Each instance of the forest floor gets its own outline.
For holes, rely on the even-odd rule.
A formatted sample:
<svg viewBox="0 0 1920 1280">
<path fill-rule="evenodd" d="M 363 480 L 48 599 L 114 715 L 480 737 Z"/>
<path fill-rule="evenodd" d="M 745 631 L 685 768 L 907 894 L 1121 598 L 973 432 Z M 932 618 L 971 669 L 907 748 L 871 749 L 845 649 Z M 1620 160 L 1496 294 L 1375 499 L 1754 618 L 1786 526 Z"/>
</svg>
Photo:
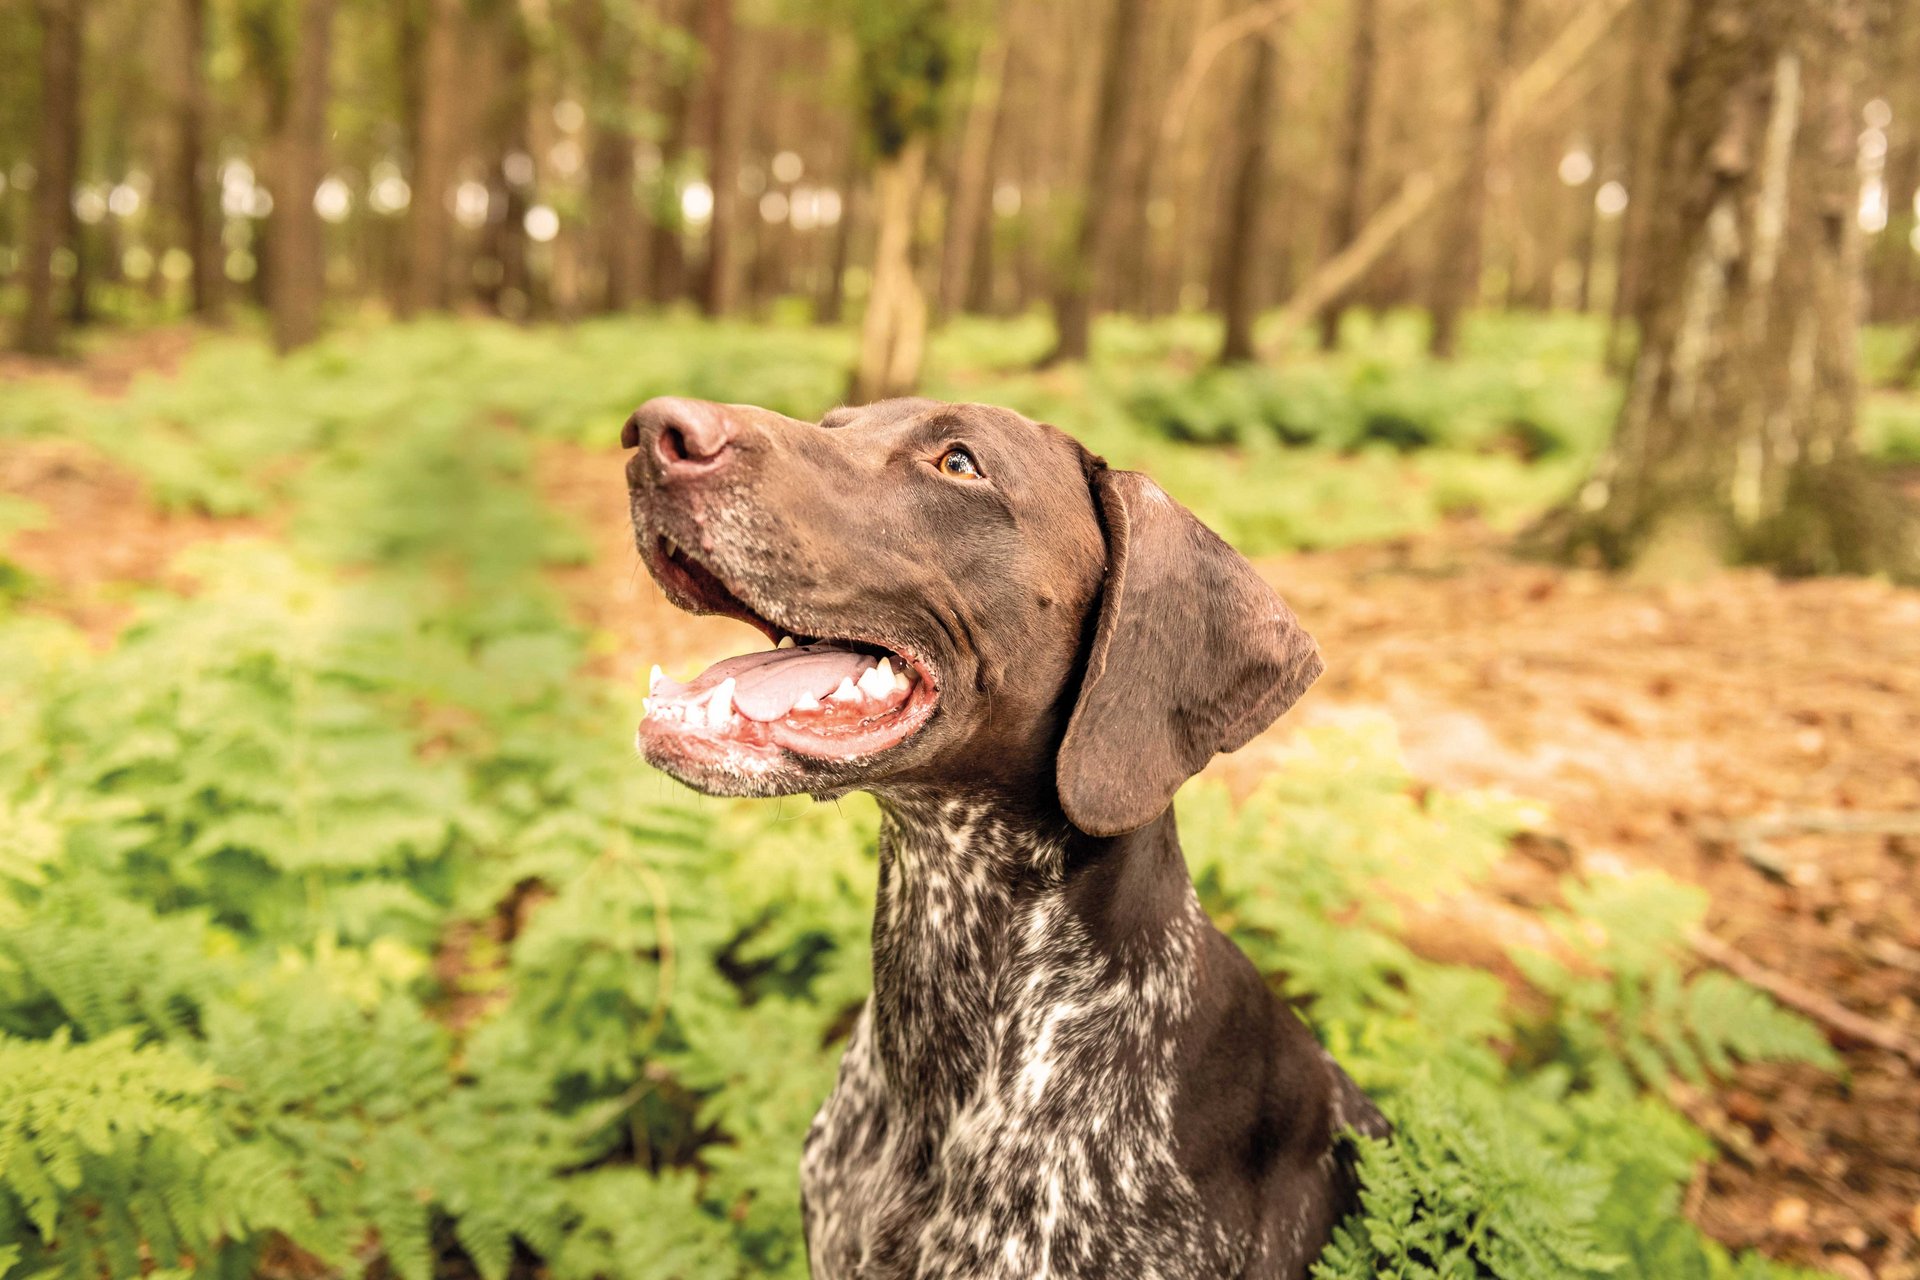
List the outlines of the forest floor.
<svg viewBox="0 0 1920 1280">
<path fill-rule="evenodd" d="M 1447 788 L 1494 786 L 1543 802 L 1549 814 L 1492 882 L 1496 911 L 1450 916 L 1455 938 L 1434 943 L 1473 952 L 1471 933 L 1551 902 L 1561 872 L 1650 865 L 1703 885 L 1712 897 L 1707 927 L 1723 945 L 1913 1042 L 1920 1034 L 1920 834 L 1794 832 L 1755 842 L 1728 827 L 1761 818 L 1827 819 L 1920 814 L 1920 592 L 1848 578 L 1786 583 L 1760 573 L 1728 572 L 1682 585 L 1647 584 L 1514 560 L 1486 530 L 1466 522 L 1397 543 L 1264 559 L 1259 566 L 1307 622 L 1328 657 L 1329 673 L 1286 722 L 1213 769 L 1239 785 L 1274 767 L 1298 726 L 1368 716 L 1391 718 L 1417 781 Z M 1853 1276 L 1920 1279 L 1920 1068 L 1885 1049 L 1836 1034 L 1848 1068 L 1843 1079 L 1804 1069 L 1749 1068 L 1718 1093 L 1676 1099 L 1718 1142 L 1722 1153 L 1689 1192 L 1689 1211 L 1717 1238 Z M 196 540 L 270 531 L 271 525 L 161 514 L 114 461 L 77 446 L 27 442 L 0 447 L 0 489 L 45 507 L 46 525 L 14 536 L 9 554 L 28 573 L 57 587 L 52 605 L 104 642 L 128 614 L 128 597 L 141 583 L 169 583 L 171 556 Z M 618 455 L 542 444 L 536 480 L 545 496 L 590 535 L 593 556 L 554 575 L 593 633 L 599 671 L 638 684 L 652 662 L 680 672 L 756 642 L 741 624 L 686 616 L 668 606 L 632 553 Z"/>
</svg>

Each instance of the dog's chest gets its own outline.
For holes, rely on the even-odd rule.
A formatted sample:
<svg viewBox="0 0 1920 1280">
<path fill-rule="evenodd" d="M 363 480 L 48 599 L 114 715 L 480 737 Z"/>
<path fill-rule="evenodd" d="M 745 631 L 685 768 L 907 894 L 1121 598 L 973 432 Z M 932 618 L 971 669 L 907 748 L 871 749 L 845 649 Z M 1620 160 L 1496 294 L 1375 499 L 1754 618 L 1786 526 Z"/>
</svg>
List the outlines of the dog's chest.
<svg viewBox="0 0 1920 1280">
<path fill-rule="evenodd" d="M 1073 916 L 1047 869 L 1059 850 L 1002 828 L 986 815 L 950 808 L 908 826 L 894 821 L 883 834 L 883 873 L 875 927 L 875 993 L 849 1040 L 838 1082 L 808 1135 L 802 1168 L 810 1261 L 815 1280 L 972 1277 L 1212 1276 L 1237 1272 L 1239 1244 L 1222 1239 L 1210 1224 L 1173 1152 L 1174 1043 L 1189 1000 L 1191 949 L 1201 923 L 1197 908 L 1133 960 L 1103 953 Z M 1023 893 L 1008 890 L 1022 867 L 1037 872 Z"/>
</svg>

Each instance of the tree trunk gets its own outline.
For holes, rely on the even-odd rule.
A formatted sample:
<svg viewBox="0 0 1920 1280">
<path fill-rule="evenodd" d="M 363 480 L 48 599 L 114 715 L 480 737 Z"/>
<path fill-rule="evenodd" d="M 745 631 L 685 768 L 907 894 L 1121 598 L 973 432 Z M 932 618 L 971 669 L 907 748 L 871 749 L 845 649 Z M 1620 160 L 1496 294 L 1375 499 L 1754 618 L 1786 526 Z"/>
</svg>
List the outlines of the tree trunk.
<svg viewBox="0 0 1920 1280">
<path fill-rule="evenodd" d="M 1477 297 L 1482 267 L 1482 243 L 1487 204 L 1487 189 L 1495 143 L 1494 127 L 1497 110 L 1514 57 L 1523 0 L 1500 0 L 1494 38 L 1480 60 L 1482 72 L 1476 84 L 1469 129 L 1466 164 L 1437 253 L 1429 349 L 1434 358 L 1452 359 L 1457 351 L 1461 314 Z"/>
<path fill-rule="evenodd" d="M 707 61 L 705 77 L 705 112 L 708 152 L 708 181 L 712 194 L 712 213 L 707 238 L 707 252 L 700 287 L 700 303 L 705 315 L 720 316 L 732 309 L 739 196 L 738 174 L 741 142 L 738 121 L 732 0 L 704 0 L 701 18 L 701 38 Z"/>
<path fill-rule="evenodd" d="M 180 16 L 184 54 L 177 114 L 178 143 L 176 180 L 180 205 L 182 241 L 192 260 L 191 312 L 205 322 L 218 322 L 223 308 L 224 278 L 218 218 L 216 177 L 206 144 L 208 96 L 205 68 L 207 0 L 180 0 Z"/>
<path fill-rule="evenodd" d="M 1260 269 L 1265 255 L 1260 241 L 1266 213 L 1269 154 L 1278 79 L 1277 34 L 1269 30 L 1254 38 L 1253 61 L 1239 135 L 1231 201 L 1216 277 L 1220 284 L 1225 335 L 1219 359 L 1223 365 L 1254 360 L 1253 328 L 1258 309 Z"/>
<path fill-rule="evenodd" d="M 621 14 L 610 19 L 604 0 L 574 0 L 575 37 L 588 67 L 589 115 L 587 253 L 597 284 L 587 306 L 598 312 L 620 312 L 630 305 L 639 286 L 640 252 L 643 241 L 640 215 L 634 192 L 634 137 L 631 125 L 634 43 L 629 19 Z"/>
<path fill-rule="evenodd" d="M 1640 343 L 1614 442 L 1574 501 L 1535 531 L 1557 549 L 1660 572 L 1691 571 L 1707 558 L 1765 563 L 1788 572 L 1918 570 L 1913 514 L 1865 469 L 1855 448 L 1860 251 L 1855 98 L 1862 0 L 1690 0 L 1674 83 L 1676 94 L 1662 149 L 1661 200 L 1648 243 Z"/>
<path fill-rule="evenodd" d="M 37 181 L 32 194 L 25 263 L 26 305 L 18 335 L 19 349 L 30 354 L 52 355 L 60 348 L 60 326 L 55 304 L 54 256 L 63 246 L 77 252 L 72 197 L 80 147 L 80 78 L 83 46 L 84 0 L 39 0 L 37 7 L 41 20 L 41 120 L 35 155 Z"/>
<path fill-rule="evenodd" d="M 974 256 L 988 212 L 994 140 L 998 129 L 1008 45 L 1004 35 L 992 38 L 979 55 L 954 180 L 954 192 L 948 211 L 936 310 L 941 319 L 962 309 L 972 280 Z"/>
<path fill-rule="evenodd" d="M 860 188 L 861 174 L 854 147 L 849 147 L 842 188 L 841 218 L 835 227 L 830 259 L 815 304 L 815 319 L 819 324 L 840 325 L 844 312 L 846 271 L 850 265 L 858 215 L 862 207 Z"/>
<path fill-rule="evenodd" d="M 449 198 L 456 166 L 456 97 L 463 91 L 458 70 L 461 0 L 423 0 L 416 110 L 410 203 L 408 209 L 408 262 L 400 309 L 402 317 L 447 306 L 452 220 Z"/>
<path fill-rule="evenodd" d="M 314 194 L 325 169 L 331 38 L 336 0 L 300 0 L 296 15 L 298 35 L 292 47 L 284 117 L 272 141 L 270 176 L 274 207 L 269 245 L 271 272 L 270 317 L 274 344 L 283 353 L 309 343 L 319 335 L 324 294 L 324 231 L 314 204 Z"/>
<path fill-rule="evenodd" d="M 495 313 L 517 321 L 529 311 L 532 294 L 524 220 L 528 209 L 527 188 L 510 173 L 510 158 L 529 152 L 527 131 L 532 98 L 532 47 L 523 12 L 518 4 L 502 4 L 493 13 L 498 88 L 486 114 L 489 139 L 489 214 L 482 236 L 482 258 L 496 264 L 481 281 L 481 298 Z"/>
<path fill-rule="evenodd" d="M 1672 50 L 1671 14 L 1674 6 L 1669 0 L 1638 0 L 1632 44 L 1632 76 L 1627 95 L 1627 118 L 1623 132 L 1628 148 L 1628 202 L 1621 225 L 1617 272 L 1606 345 L 1606 363 L 1610 371 L 1624 372 L 1631 354 L 1632 318 L 1639 313 L 1643 300 L 1643 260 L 1650 251 L 1648 238 L 1659 199 L 1665 119 L 1670 105 L 1668 84 Z"/>
<path fill-rule="evenodd" d="M 1144 18 L 1145 0 L 1117 0 L 1104 56 L 1091 155 L 1067 257 L 1061 266 L 1055 294 L 1056 346 L 1042 363 L 1085 359 L 1089 355 L 1094 271 L 1105 259 L 1117 213 L 1115 196 L 1120 187 L 1119 162 L 1125 137 L 1129 103 L 1134 87 L 1133 74 Z"/>
<path fill-rule="evenodd" d="M 1339 184 L 1330 215 L 1327 238 L 1329 254 L 1343 250 L 1352 242 L 1361 225 L 1369 163 L 1369 148 L 1375 97 L 1374 89 L 1377 55 L 1378 0 L 1355 0 L 1346 97 L 1339 154 Z M 1347 300 L 1344 294 L 1331 299 L 1319 315 L 1320 347 L 1328 352 L 1338 348 L 1340 320 Z"/>
<path fill-rule="evenodd" d="M 914 249 L 918 204 L 924 182 L 928 145 L 925 134 L 916 134 L 896 156 L 882 160 L 874 171 L 877 212 L 876 242 L 872 284 L 863 321 L 859 357 L 849 393 L 849 402 L 858 404 L 910 393 L 917 383 L 924 346 L 927 318 L 926 302 L 917 279 Z"/>
</svg>

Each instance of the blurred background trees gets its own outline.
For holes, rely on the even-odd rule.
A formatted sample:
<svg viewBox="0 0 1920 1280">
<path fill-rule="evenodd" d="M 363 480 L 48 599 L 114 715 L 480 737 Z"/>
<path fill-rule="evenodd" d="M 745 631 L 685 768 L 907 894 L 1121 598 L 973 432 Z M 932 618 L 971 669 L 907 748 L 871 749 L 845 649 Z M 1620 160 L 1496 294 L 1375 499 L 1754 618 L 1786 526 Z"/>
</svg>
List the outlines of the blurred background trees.
<svg viewBox="0 0 1920 1280">
<path fill-rule="evenodd" d="M 1913 188 L 1920 184 L 1920 13 L 1887 0 L 1780 0 L 1779 11 L 1723 0 L 835 0 L 62 0 L 0 0 L 10 75 L 0 87 L 0 279 L 22 350 L 53 352 L 71 324 L 260 308 L 283 350 L 312 340 L 330 315 L 480 310 L 518 321 L 683 303 L 710 316 L 865 317 L 854 397 L 911 389 L 930 321 L 1051 307 L 1058 335 L 1049 361 L 1084 359 L 1096 314 L 1219 310 L 1227 362 L 1277 358 L 1302 325 L 1336 349 L 1349 308 L 1416 308 L 1431 316 L 1429 349 L 1450 359 L 1464 313 L 1483 306 L 1610 315 L 1612 362 L 1646 393 L 1630 401 L 1604 471 L 1550 530 L 1552 544 L 1631 562 L 1676 491 L 1718 487 L 1717 550 L 1802 567 L 1889 567 L 1905 537 L 1890 520 L 1826 521 L 1806 511 L 1857 487 L 1809 460 L 1847 457 L 1852 329 L 1862 316 L 1897 323 L 1920 312 Z M 1747 423 L 1720 458 L 1763 456 L 1758 517 L 1751 474 L 1662 459 L 1735 418 Z M 1704 360 L 1699 398 L 1674 385 L 1679 358 Z"/>
</svg>

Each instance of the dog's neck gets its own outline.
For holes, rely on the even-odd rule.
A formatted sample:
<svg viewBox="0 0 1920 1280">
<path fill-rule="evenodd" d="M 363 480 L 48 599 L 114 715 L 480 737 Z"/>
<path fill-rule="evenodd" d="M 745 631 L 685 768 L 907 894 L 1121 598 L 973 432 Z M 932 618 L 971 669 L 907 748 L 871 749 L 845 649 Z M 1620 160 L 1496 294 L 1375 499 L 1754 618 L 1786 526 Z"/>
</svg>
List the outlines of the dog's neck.
<svg viewBox="0 0 1920 1280">
<path fill-rule="evenodd" d="M 874 989 L 871 1028 L 877 1061 L 896 1097 L 910 1097 L 933 1118 L 950 1114 L 982 1086 L 984 1073 L 1030 1071 L 1046 1059 L 1047 1022 L 1071 1009 L 1082 1032 L 1090 1002 L 1120 991 L 1132 993 L 1131 1007 L 1114 1006 L 1110 1035 L 1142 1040 L 1162 1037 L 1190 1003 L 1194 946 L 1205 923 L 1183 861 L 1171 810 L 1146 827 L 1116 838 L 1095 839 L 1076 832 L 1060 813 L 1023 813 L 989 798 L 883 799 L 879 885 L 873 934 Z"/>
</svg>

